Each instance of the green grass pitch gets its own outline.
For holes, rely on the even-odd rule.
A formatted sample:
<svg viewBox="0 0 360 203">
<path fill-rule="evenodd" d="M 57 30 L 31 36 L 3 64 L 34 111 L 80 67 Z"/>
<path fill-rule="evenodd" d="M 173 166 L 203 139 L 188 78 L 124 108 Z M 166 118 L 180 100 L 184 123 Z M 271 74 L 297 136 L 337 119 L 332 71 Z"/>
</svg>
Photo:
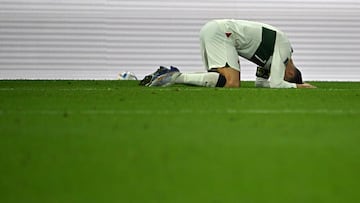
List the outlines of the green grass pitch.
<svg viewBox="0 0 360 203">
<path fill-rule="evenodd" d="M 60 203 L 97 202 L 112 203 L 237 203 L 268 202 L 279 203 L 360 202 L 360 82 L 313 82 L 319 89 L 255 89 L 252 82 L 243 82 L 241 89 L 224 89 L 177 86 L 162 88 L 139 87 L 136 81 L 0 81 L 0 203 Z"/>
</svg>

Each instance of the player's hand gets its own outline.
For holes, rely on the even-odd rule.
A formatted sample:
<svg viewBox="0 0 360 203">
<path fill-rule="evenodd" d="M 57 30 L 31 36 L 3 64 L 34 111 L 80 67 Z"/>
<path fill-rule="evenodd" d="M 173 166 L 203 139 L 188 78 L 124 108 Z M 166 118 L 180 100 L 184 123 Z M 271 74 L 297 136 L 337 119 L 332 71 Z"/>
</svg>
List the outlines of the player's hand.
<svg viewBox="0 0 360 203">
<path fill-rule="evenodd" d="M 297 84 L 297 88 L 317 88 L 317 87 L 307 83 L 303 83 L 305 84 Z"/>
</svg>

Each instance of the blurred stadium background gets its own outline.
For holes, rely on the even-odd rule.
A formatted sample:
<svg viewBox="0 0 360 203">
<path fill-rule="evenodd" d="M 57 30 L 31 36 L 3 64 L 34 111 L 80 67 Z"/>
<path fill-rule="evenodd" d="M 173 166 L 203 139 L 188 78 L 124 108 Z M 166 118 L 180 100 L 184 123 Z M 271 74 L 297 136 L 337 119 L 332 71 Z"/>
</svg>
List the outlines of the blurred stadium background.
<svg viewBox="0 0 360 203">
<path fill-rule="evenodd" d="M 176 65 L 183 71 L 203 71 L 199 50 L 198 33 L 202 25 L 209 20 L 219 18 L 233 18 L 260 21 L 274 25 L 286 32 L 293 44 L 295 62 L 303 71 L 305 80 L 325 80 L 360 81 L 358 64 L 360 64 L 360 0 L 301 0 L 197 0 L 185 0 L 181 1 L 169 0 L 28 0 L 0 0 L 0 79 L 116 79 L 117 73 L 124 71 L 133 71 L 139 78 L 150 72 L 160 65 Z M 247 62 L 242 59 L 242 80 L 253 80 L 255 69 Z"/>
</svg>

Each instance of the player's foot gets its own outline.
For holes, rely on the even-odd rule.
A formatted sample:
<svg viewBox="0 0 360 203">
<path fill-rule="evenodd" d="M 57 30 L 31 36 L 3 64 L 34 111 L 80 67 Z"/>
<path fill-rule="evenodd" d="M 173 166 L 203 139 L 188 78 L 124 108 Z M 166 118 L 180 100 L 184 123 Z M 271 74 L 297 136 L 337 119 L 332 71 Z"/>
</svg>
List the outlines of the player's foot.
<svg viewBox="0 0 360 203">
<path fill-rule="evenodd" d="M 149 86 L 151 82 L 152 82 L 154 78 L 169 71 L 169 69 L 163 66 L 160 66 L 155 72 L 149 75 L 145 76 L 143 80 L 140 81 L 139 85 L 144 86 Z"/>
<path fill-rule="evenodd" d="M 171 66 L 170 70 L 166 71 L 166 72 L 155 77 L 154 78 L 149 85 L 150 86 L 163 86 L 161 87 L 169 86 L 175 83 L 176 78 L 181 75 L 181 74 L 178 69 L 178 68 Z"/>
<path fill-rule="evenodd" d="M 255 87 L 265 88 L 269 88 L 270 86 L 268 79 L 265 79 L 261 77 L 256 77 L 255 83 Z"/>
</svg>

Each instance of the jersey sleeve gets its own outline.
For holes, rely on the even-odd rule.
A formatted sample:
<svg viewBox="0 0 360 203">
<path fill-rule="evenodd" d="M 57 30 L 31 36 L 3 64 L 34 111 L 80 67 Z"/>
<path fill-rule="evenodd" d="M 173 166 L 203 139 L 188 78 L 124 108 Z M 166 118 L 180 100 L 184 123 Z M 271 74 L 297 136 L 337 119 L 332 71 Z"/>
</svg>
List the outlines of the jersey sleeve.
<svg viewBox="0 0 360 203">
<path fill-rule="evenodd" d="M 274 65 L 274 67 L 272 64 L 270 76 L 270 80 L 269 85 L 270 83 L 270 88 L 295 88 L 297 87 L 295 83 L 291 83 L 284 80 L 285 65 L 284 64 Z"/>
<path fill-rule="evenodd" d="M 278 49 L 280 49 L 278 45 L 275 45 L 272 61 L 271 65 L 270 78 L 270 88 L 295 88 L 297 87 L 295 83 L 291 83 L 284 80 L 285 70 L 286 67 L 284 62 L 281 57 L 280 50 Z"/>
</svg>

